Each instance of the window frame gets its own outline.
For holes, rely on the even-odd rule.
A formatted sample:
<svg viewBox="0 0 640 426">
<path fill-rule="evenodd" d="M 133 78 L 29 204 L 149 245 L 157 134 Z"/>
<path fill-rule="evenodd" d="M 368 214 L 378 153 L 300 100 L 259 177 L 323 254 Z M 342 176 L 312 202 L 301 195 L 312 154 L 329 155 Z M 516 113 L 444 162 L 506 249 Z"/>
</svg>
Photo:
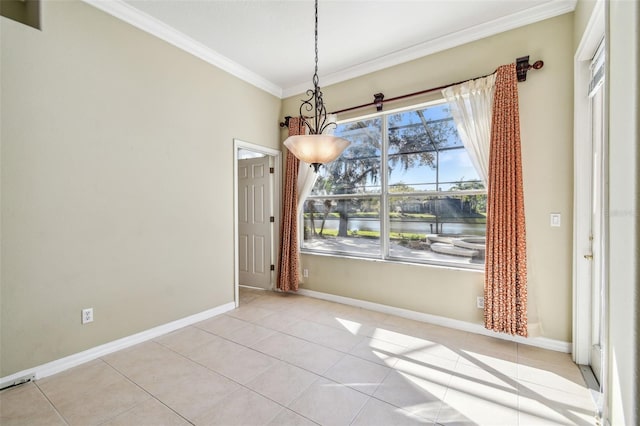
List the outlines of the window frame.
<svg viewBox="0 0 640 426">
<path fill-rule="evenodd" d="M 350 194 L 338 194 L 310 195 L 304 200 L 326 200 L 379 198 L 380 202 L 379 218 L 380 234 L 380 253 L 369 255 L 337 250 L 318 250 L 304 247 L 304 232 L 300 232 L 298 236 L 300 251 L 304 254 L 371 260 L 377 261 L 443 267 L 451 269 L 476 270 L 484 271 L 485 263 L 467 263 L 434 259 L 423 259 L 392 255 L 390 251 L 390 208 L 389 201 L 391 197 L 416 197 L 425 198 L 450 195 L 461 196 L 487 195 L 486 187 L 482 189 L 448 191 L 428 190 L 415 192 L 390 192 L 389 179 L 389 117 L 396 114 L 432 107 L 447 103 L 443 98 L 437 100 L 345 119 L 336 121 L 336 125 L 358 121 L 381 118 L 381 143 L 379 192 L 354 193 Z M 304 229 L 304 209 L 298 219 Z M 465 146 L 452 148 L 445 148 L 445 150 L 466 149 Z"/>
</svg>

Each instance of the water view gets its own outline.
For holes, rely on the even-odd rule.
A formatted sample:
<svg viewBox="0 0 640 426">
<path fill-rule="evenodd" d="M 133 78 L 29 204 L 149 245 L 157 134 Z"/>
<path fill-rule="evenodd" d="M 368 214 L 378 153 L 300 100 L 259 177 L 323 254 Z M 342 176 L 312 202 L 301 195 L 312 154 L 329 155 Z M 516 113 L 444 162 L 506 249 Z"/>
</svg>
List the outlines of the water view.
<svg viewBox="0 0 640 426">
<path fill-rule="evenodd" d="M 423 234 L 426 239 L 426 234 L 435 234 L 433 233 L 484 236 L 485 234 L 485 223 L 465 223 L 425 221 L 417 221 L 395 220 L 390 220 L 390 232 L 400 234 L 404 233 L 411 234 Z M 348 220 L 348 228 L 350 232 L 355 233 L 359 231 L 365 231 L 380 232 L 380 223 L 379 219 L 356 218 Z M 330 218 L 325 220 L 324 229 L 327 230 L 337 231 L 339 227 L 340 218 Z M 311 220 L 305 220 L 305 228 L 311 229 Z M 316 232 L 318 232 L 321 221 L 315 220 Z M 435 231 L 437 226 L 439 232 Z"/>
</svg>

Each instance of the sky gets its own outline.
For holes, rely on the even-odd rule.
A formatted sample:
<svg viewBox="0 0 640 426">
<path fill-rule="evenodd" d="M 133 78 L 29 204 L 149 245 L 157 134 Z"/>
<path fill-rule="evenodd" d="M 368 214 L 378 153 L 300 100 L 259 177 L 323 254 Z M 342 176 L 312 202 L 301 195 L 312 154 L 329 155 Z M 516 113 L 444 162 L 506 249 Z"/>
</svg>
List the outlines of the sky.
<svg viewBox="0 0 640 426">
<path fill-rule="evenodd" d="M 465 148 L 440 151 L 439 156 L 439 181 L 441 190 L 446 190 L 452 185 L 442 184 L 442 182 L 453 182 L 463 180 L 480 180 Z M 426 190 L 436 190 L 436 169 L 427 165 L 417 166 L 404 170 L 398 163 L 389 176 L 389 185 L 401 183 L 411 186 L 417 191 Z M 362 120 L 367 125 L 365 130 L 347 131 L 349 126 L 353 127 L 353 121 L 345 122 L 338 125 L 335 134 L 352 140 L 353 144 L 357 144 L 358 140 L 362 141 L 365 134 L 369 135 L 368 140 L 375 140 L 379 144 L 381 132 L 382 121 L 379 117 Z M 389 122 L 395 126 L 404 127 L 414 124 L 413 128 L 419 130 L 423 128 L 420 116 L 414 110 L 389 115 Z M 451 118 L 446 104 L 439 104 L 419 109 L 426 121 L 441 120 Z M 463 146 L 456 134 L 447 138 L 446 146 Z M 352 149 L 356 145 L 352 145 L 343 155 L 354 155 Z M 371 184 L 370 190 L 379 190 L 376 184 Z"/>
</svg>

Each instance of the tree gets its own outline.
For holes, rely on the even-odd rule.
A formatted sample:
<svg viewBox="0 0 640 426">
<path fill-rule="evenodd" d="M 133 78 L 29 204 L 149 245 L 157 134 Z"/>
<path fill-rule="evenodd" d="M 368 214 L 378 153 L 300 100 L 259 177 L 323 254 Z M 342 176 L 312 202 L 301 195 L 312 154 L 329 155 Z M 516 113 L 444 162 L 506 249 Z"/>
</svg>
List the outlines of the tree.
<svg viewBox="0 0 640 426">
<path fill-rule="evenodd" d="M 400 182 L 396 184 L 390 185 L 389 190 L 390 193 L 398 193 L 415 192 L 415 188 L 402 182 Z"/>
<path fill-rule="evenodd" d="M 477 195 L 465 195 L 460 197 L 461 203 L 461 210 L 464 214 L 464 210 L 467 209 L 469 214 L 478 214 L 486 211 L 486 195 L 482 194 Z M 451 191 L 460 191 L 469 190 L 484 189 L 484 185 L 479 181 L 464 181 L 464 175 L 456 184 L 451 187 Z"/>
<path fill-rule="evenodd" d="M 324 206 L 324 213 L 322 221 L 319 235 L 322 236 L 323 234 L 324 228 L 326 221 L 327 218 L 331 211 L 332 205 L 332 200 L 328 199 L 326 200 L 325 200 L 323 204 Z"/>
<path fill-rule="evenodd" d="M 360 194 L 370 192 L 379 192 L 379 182 L 381 167 L 382 141 L 382 118 L 371 119 L 347 123 L 337 127 L 335 134 L 351 141 L 351 144 L 338 159 L 326 166 L 322 173 L 323 177 L 316 185 L 318 192 L 334 194 Z M 441 147 L 445 146 L 449 138 L 457 133 L 450 119 L 426 120 L 422 110 L 392 114 L 388 118 L 388 167 L 390 173 L 397 167 L 407 170 L 412 167 L 423 166 L 436 167 L 436 153 Z M 338 236 L 347 236 L 350 205 L 351 199 L 337 199 L 336 208 L 340 218 Z"/>
<path fill-rule="evenodd" d="M 307 211 L 309 211 L 310 224 L 311 236 L 315 236 L 316 235 L 315 222 L 314 216 L 316 212 L 315 207 L 315 201 L 313 200 L 308 200 L 306 203 L 307 207 Z"/>
<path fill-rule="evenodd" d="M 392 198 L 390 198 L 390 211 L 395 212 L 405 212 L 407 209 L 406 203 L 408 203 L 410 199 L 409 197 L 401 197 L 395 196 Z M 399 183 L 389 186 L 389 193 L 406 193 L 415 192 L 415 188 L 414 188 L 409 185 L 399 182 Z"/>
</svg>

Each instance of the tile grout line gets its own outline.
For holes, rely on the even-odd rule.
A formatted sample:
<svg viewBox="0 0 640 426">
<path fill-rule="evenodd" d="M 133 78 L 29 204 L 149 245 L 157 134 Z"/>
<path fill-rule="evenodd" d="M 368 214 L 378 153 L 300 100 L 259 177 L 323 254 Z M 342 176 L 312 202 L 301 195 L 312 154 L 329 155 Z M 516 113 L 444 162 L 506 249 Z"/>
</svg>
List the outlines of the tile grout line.
<svg viewBox="0 0 640 426">
<path fill-rule="evenodd" d="M 445 404 L 445 400 L 449 391 L 451 387 L 451 383 L 453 379 L 453 374 L 451 374 L 444 393 L 441 400 L 440 401 L 440 405 L 437 412 L 435 417 L 433 420 L 434 424 L 441 424 L 439 423 L 438 422 L 439 418 L 444 406 L 449 404 Z M 454 371 L 457 367 L 458 363 L 460 359 L 460 357 L 459 357 L 454 367 Z"/>
<path fill-rule="evenodd" d="M 331 367 L 329 367 L 323 374 L 319 375 L 324 378 L 340 385 L 359 392 L 364 395 L 370 397 L 351 420 L 350 424 L 354 422 L 366 404 L 371 399 L 376 399 L 376 400 L 396 407 L 401 409 L 405 409 L 387 401 L 382 400 L 374 396 L 375 391 L 370 395 L 363 392 L 358 389 L 349 386 L 338 382 L 323 375 L 341 361 L 339 360 Z M 353 356 L 359 359 L 376 365 L 381 365 L 359 357 L 348 352 L 341 351 L 334 348 L 330 348 L 320 343 L 307 340 L 299 336 L 294 335 L 278 330 L 274 330 L 290 337 L 298 338 L 304 341 L 322 346 L 326 348 L 332 349 L 345 354 Z M 451 381 L 453 380 L 453 374 L 451 374 L 446 385 L 445 393 L 440 401 L 440 406 L 434 418 L 429 418 L 417 415 L 426 420 L 436 423 L 438 419 L 443 406 L 446 395 L 450 388 Z M 389 370 L 382 381 L 376 386 L 376 391 L 382 383 L 389 375 L 394 368 L 386 366 Z M 316 322 L 311 319 L 307 318 L 305 320 L 317 324 L 324 325 L 322 326 L 333 328 L 323 323 Z M 461 357 L 459 355 L 455 361 L 454 370 L 460 362 Z M 397 344 L 397 343 L 386 341 L 388 340 L 378 339 L 388 343 Z M 363 336 L 363 338 L 375 338 L 372 336 L 367 336 Z M 443 357 L 439 357 L 436 355 L 432 355 L 438 358 L 449 360 Z M 408 350 L 412 348 L 404 346 Z M 438 341 L 434 343 L 441 345 Z M 418 339 L 424 340 L 422 337 Z M 516 361 L 517 359 L 517 351 L 516 353 Z"/>
<path fill-rule="evenodd" d="M 369 402 L 372 398 L 371 394 L 370 396 L 369 394 L 369 398 L 366 400 L 365 401 L 359 409 L 353 416 L 349 422 L 348 424 L 351 425 L 358 419 L 359 415 L 363 412 L 364 408 Z"/>
<path fill-rule="evenodd" d="M 437 421 L 443 408 L 444 402 L 444 398 L 445 400 L 447 394 L 451 388 L 451 382 L 453 379 L 453 375 L 451 375 L 447 384 L 446 387 L 445 393 L 441 401 L 441 404 L 435 419 L 428 419 L 429 421 L 433 421 L 437 423 Z M 516 392 L 517 401 L 518 407 L 515 408 L 518 409 L 519 405 L 520 398 L 519 389 L 521 385 L 518 380 L 517 377 L 515 378 L 512 377 L 511 379 L 515 379 L 517 385 Z M 519 364 L 519 354 L 518 350 L 520 345 L 516 343 L 516 361 L 515 359 L 516 369 Z M 454 370 L 458 365 L 462 365 L 460 355 L 455 361 Z M 355 355 L 348 352 L 346 353 L 365 361 L 369 361 L 367 359 L 361 358 Z M 386 401 L 380 400 L 371 394 L 369 398 L 373 398 L 388 404 L 390 404 Z M 316 323 L 313 319 L 307 318 L 308 321 Z M 520 414 L 518 410 L 518 422 L 519 420 Z M 299 336 L 295 336 L 289 335 L 293 337 L 300 338 Z M 373 336 L 366 336 L 369 338 L 373 338 Z M 326 325 L 326 324 L 320 322 L 319 324 Z M 357 414 L 354 418 L 355 419 L 357 418 Z M 395 342 L 390 342 L 386 341 L 389 343 L 393 343 Z M 445 360 L 447 358 L 441 357 Z M 380 385 L 378 383 L 377 389 Z M 320 344 L 315 342 L 311 343 Z M 284 333 L 282 333 L 288 335 L 290 334 Z M 439 344 L 441 343 L 435 342 Z M 391 373 L 389 372 L 387 375 Z M 395 406 L 397 405 L 391 404 Z M 303 340 L 307 339 L 300 339 Z"/>
<path fill-rule="evenodd" d="M 166 404 L 142 386 L 122 372 L 116 367 L 112 365 L 106 360 L 102 358 L 98 358 L 103 362 L 115 371 L 121 376 L 125 379 L 144 392 L 152 398 L 184 420 L 189 424 L 194 425 L 194 423 Z M 102 424 L 132 410 L 136 407 L 145 401 L 141 401 L 140 403 L 136 404 L 129 409 L 110 418 L 101 423 Z"/>
<path fill-rule="evenodd" d="M 335 381 L 324 376 L 321 376 L 331 381 L 347 387 L 350 389 L 357 391 L 369 397 L 369 398 L 356 414 L 351 420 L 350 424 L 352 424 L 357 418 L 364 408 L 364 407 L 370 399 L 376 399 L 376 400 L 396 407 L 401 409 L 405 409 L 387 401 L 382 400 L 374 396 L 375 391 L 370 395 L 363 392 L 359 390 Z M 417 416 L 429 421 L 433 421 L 435 425 L 436 424 L 443 406 L 445 404 L 444 400 L 446 397 L 446 395 L 450 388 L 451 382 L 453 379 L 453 374 L 451 374 L 446 385 L 445 393 L 440 401 L 440 406 L 434 418 L 429 418 L 418 415 Z M 389 370 L 382 381 L 376 386 L 376 391 L 382 383 L 389 375 L 395 368 L 386 366 Z M 373 364 L 380 365 L 370 361 L 352 354 L 350 352 L 346 352 L 345 355 L 351 355 L 355 357 L 364 361 L 369 362 Z M 461 357 L 459 356 L 455 359 L 454 371 L 460 362 Z M 305 320 L 318 324 L 322 325 L 327 326 L 326 324 L 316 322 L 311 319 L 307 319 Z M 298 336 L 288 334 L 283 332 L 283 333 L 292 337 L 300 338 L 302 340 L 308 341 L 307 340 Z M 388 343 L 397 344 L 396 343 L 381 339 L 378 339 Z M 327 347 L 326 346 L 316 342 L 311 342 L 322 346 Z M 439 357 L 436 355 L 432 355 L 442 359 L 448 359 L 443 357 Z M 375 338 L 372 336 L 364 336 L 367 338 Z M 329 371 L 332 367 L 331 367 L 325 371 Z M 404 346 L 408 349 L 412 349 L 411 348 Z M 439 345 L 439 342 L 434 342 Z M 516 354 L 516 361 L 517 359 L 517 352 Z"/>
<path fill-rule="evenodd" d="M 38 390 L 44 397 L 49 403 L 54 410 L 67 425 L 71 425 L 70 424 L 67 420 L 49 398 L 46 394 L 40 387 L 37 382 L 38 381 L 33 381 L 34 384 Z"/>
<path fill-rule="evenodd" d="M 376 366 L 381 366 L 381 365 L 345 352 L 332 348 L 322 344 L 304 339 L 298 336 L 288 334 L 278 330 L 270 329 L 287 336 L 297 338 L 307 343 L 315 344 L 324 348 L 339 352 L 344 355 L 328 367 L 324 372 L 319 374 L 315 372 L 294 364 L 286 360 L 278 358 L 254 348 L 231 340 L 225 337 L 204 329 L 200 329 L 217 337 L 272 358 L 276 360 L 318 376 L 316 380 L 302 391 L 291 401 L 289 405 L 293 404 L 297 400 L 319 379 L 324 379 L 336 384 L 357 392 L 367 397 L 367 401 L 375 397 L 358 389 L 336 381 L 324 375 L 347 355 L 349 355 Z M 309 420 L 313 421 L 302 414 L 286 406 L 285 406 L 263 394 L 235 380 L 192 359 L 187 355 L 178 352 L 172 348 L 154 340 L 154 342 L 182 357 L 216 374 L 218 374 L 228 379 L 250 391 L 254 392 L 286 409 L 295 413 Z M 389 369 L 385 377 L 376 387 L 376 390 L 387 376 L 392 373 L 393 368 L 386 366 L 382 366 Z M 360 409 L 352 419 L 350 423 L 354 421 L 366 404 L 366 401 Z M 264 371 L 253 378 L 252 380 L 264 373 Z M 388 402 L 375 398 L 377 400 L 389 404 Z M 197 327 L 197 323 L 192 326 Z"/>
<path fill-rule="evenodd" d="M 255 393 L 268 400 L 278 405 L 283 409 L 291 411 L 303 417 L 302 414 L 296 412 L 265 395 L 257 391 L 250 388 L 246 385 L 241 383 L 230 377 L 229 377 L 222 373 L 212 369 L 205 365 L 197 361 L 192 359 L 188 356 L 177 351 L 172 348 L 154 340 L 153 342 L 181 357 L 205 369 L 230 381 L 251 392 Z M 253 349 L 215 334 L 207 331 L 209 333 L 217 337 L 242 346 L 246 349 Z M 268 354 L 262 354 L 278 361 L 283 361 Z M 267 371 L 268 369 L 253 377 L 250 381 Z M 193 425 L 195 423 L 189 422 Z M 259 353 L 263 353 L 256 350 Z"/>
<path fill-rule="evenodd" d="M 308 340 L 295 335 L 289 334 L 282 331 L 269 328 L 269 329 L 274 330 L 281 333 L 291 337 L 297 338 L 304 341 L 315 344 L 349 355 L 351 355 L 365 361 L 372 362 L 364 358 L 359 357 L 351 352 L 346 352 L 333 348 L 327 346 L 320 343 Z M 516 365 L 516 369 L 520 365 L 520 348 L 521 344 L 517 342 L 514 342 L 515 344 L 516 359 L 514 363 Z M 336 326 L 335 328 L 322 323 L 320 323 L 308 318 L 302 318 L 311 322 L 329 327 L 334 329 L 339 330 Z M 549 386 L 545 385 L 540 385 L 542 386 L 569 394 L 572 394 L 566 391 Z M 462 357 L 458 356 L 456 360 L 456 364 L 454 367 L 454 371 L 458 365 L 462 365 L 461 361 Z M 519 384 L 521 379 L 519 377 L 516 370 L 516 377 L 510 377 L 514 380 Z M 388 343 L 397 344 L 397 343 L 382 339 L 377 339 Z M 389 318 L 393 317 L 393 315 L 387 315 L 387 317 L 383 323 L 385 323 Z M 432 355 L 438 358 L 445 359 L 450 359 L 443 357 L 437 355 Z M 365 338 L 375 338 L 372 336 L 367 335 L 361 337 Z M 367 309 L 363 308 L 357 308 L 361 310 L 368 311 Z M 437 343 L 439 345 L 443 345 L 435 340 L 434 343 Z M 272 296 L 262 296 L 263 298 L 267 298 Z M 299 295 L 303 298 L 307 296 Z M 335 303 L 342 305 L 337 302 L 332 302 Z M 532 384 L 536 384 L 535 382 L 531 382 Z M 425 338 L 418 338 L 421 339 L 427 339 Z M 349 304 L 344 306 L 350 306 Z M 404 346 L 403 344 L 398 346 Z M 254 323 L 256 325 L 260 325 L 255 323 Z M 267 326 L 263 328 L 268 328 Z M 526 382 L 530 381 L 524 380 Z M 410 331 L 406 331 L 407 333 Z M 251 348 L 255 350 L 257 349 Z M 409 347 L 406 348 L 410 349 Z"/>
<path fill-rule="evenodd" d="M 339 360 L 337 361 L 329 367 L 323 373 L 319 374 L 304 367 L 293 364 L 286 360 L 274 356 L 268 353 L 259 350 L 250 346 L 247 346 L 241 343 L 236 342 L 225 337 L 211 332 L 208 332 L 211 334 L 226 341 L 242 346 L 246 349 L 252 350 L 256 352 L 274 359 L 288 364 L 313 374 L 323 377 L 322 375 L 336 364 Z M 321 344 L 279 331 L 275 329 L 276 333 L 280 333 L 286 336 L 296 338 L 308 344 L 314 344 L 333 351 L 340 352 L 343 356 L 349 354 L 338 350 L 327 347 Z M 224 377 L 228 377 L 193 360 L 186 355 L 181 354 L 159 342 L 155 342 L 178 354 L 204 367 L 217 374 L 223 375 Z M 272 336 L 268 336 L 259 341 L 262 341 Z M 234 379 L 228 378 L 232 380 Z"/>
</svg>

